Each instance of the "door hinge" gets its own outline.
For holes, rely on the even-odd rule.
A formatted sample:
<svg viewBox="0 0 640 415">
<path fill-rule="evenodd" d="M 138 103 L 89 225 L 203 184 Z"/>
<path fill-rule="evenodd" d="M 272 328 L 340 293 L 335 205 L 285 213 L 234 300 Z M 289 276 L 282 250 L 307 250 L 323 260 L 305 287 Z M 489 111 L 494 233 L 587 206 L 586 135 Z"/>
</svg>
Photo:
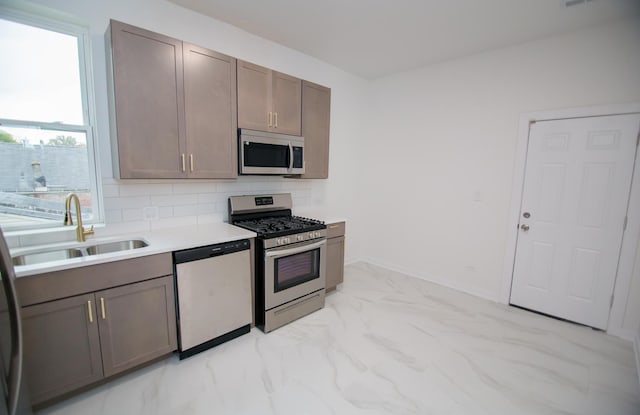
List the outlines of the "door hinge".
<svg viewBox="0 0 640 415">
<path fill-rule="evenodd" d="M 614 301 L 614 296 L 612 293 L 610 301 L 610 309 L 612 308 Z"/>
<path fill-rule="evenodd" d="M 623 231 L 626 230 L 628 222 L 628 216 L 625 216 L 623 224 Z"/>
</svg>

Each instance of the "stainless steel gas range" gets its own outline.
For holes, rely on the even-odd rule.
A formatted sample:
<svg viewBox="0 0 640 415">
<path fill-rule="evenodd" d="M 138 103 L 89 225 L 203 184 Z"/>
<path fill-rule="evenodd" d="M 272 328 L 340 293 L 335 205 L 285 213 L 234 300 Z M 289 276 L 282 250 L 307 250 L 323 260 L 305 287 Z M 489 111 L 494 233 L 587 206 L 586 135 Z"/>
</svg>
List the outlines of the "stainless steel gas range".
<svg viewBox="0 0 640 415">
<path fill-rule="evenodd" d="M 254 231 L 258 234 L 256 241 L 256 256 L 255 313 L 256 325 L 265 332 L 271 331 L 312 312 L 324 308 L 325 294 L 326 226 L 322 221 L 292 216 L 292 201 L 291 194 L 274 194 L 270 195 L 233 196 L 229 198 L 229 223 Z"/>
</svg>

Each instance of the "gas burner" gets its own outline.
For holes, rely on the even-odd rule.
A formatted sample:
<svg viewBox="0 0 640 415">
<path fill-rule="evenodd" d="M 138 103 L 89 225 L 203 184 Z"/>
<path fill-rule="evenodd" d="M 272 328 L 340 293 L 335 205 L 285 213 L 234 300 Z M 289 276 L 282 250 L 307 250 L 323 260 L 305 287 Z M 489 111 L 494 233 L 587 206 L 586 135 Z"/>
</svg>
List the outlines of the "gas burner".
<svg viewBox="0 0 640 415">
<path fill-rule="evenodd" d="M 326 228 L 323 221 L 296 216 L 279 216 L 275 217 L 267 217 L 256 219 L 234 221 L 233 224 L 240 227 L 251 230 L 257 233 L 259 237 L 275 237 L 287 235 L 300 232 L 318 230 Z"/>
</svg>

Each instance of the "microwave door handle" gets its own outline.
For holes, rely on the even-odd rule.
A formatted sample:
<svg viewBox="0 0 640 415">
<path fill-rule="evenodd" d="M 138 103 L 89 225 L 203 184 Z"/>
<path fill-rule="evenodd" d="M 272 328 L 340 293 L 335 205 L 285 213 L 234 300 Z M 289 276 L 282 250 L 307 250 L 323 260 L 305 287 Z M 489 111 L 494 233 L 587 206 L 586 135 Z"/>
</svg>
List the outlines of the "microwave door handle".
<svg viewBox="0 0 640 415">
<path fill-rule="evenodd" d="M 291 142 L 288 143 L 289 149 L 289 170 L 292 170 L 293 168 L 293 163 L 294 159 L 293 154 L 293 147 L 291 143 Z"/>
<path fill-rule="evenodd" d="M 270 257 L 285 256 L 303 252 L 314 249 L 318 248 L 326 244 L 326 240 L 324 238 L 323 240 L 312 244 L 305 244 L 305 245 L 292 248 L 274 250 L 270 250 L 266 252 L 265 256 Z"/>
</svg>

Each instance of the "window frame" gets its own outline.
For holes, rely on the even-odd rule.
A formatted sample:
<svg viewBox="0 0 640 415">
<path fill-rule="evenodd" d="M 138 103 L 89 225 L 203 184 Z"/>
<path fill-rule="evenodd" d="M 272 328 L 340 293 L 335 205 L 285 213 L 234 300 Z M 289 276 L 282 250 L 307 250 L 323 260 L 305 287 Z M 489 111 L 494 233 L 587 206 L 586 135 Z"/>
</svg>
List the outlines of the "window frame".
<svg viewBox="0 0 640 415">
<path fill-rule="evenodd" d="M 26 127 L 84 133 L 86 138 L 86 144 L 93 217 L 85 222 L 89 224 L 104 224 L 104 209 L 100 162 L 96 137 L 97 127 L 96 105 L 90 33 L 88 25 L 84 24 L 69 16 L 43 7 L 24 4 L 13 4 L 9 6 L 0 5 L 0 18 L 6 20 L 72 36 L 77 39 L 80 86 L 82 106 L 83 124 L 78 125 L 55 122 L 54 123 L 0 118 L 0 126 L 15 127 Z M 16 225 L 7 226 L 0 223 L 0 227 L 6 232 L 58 228 L 63 228 L 63 218 L 58 222 Z"/>
</svg>

